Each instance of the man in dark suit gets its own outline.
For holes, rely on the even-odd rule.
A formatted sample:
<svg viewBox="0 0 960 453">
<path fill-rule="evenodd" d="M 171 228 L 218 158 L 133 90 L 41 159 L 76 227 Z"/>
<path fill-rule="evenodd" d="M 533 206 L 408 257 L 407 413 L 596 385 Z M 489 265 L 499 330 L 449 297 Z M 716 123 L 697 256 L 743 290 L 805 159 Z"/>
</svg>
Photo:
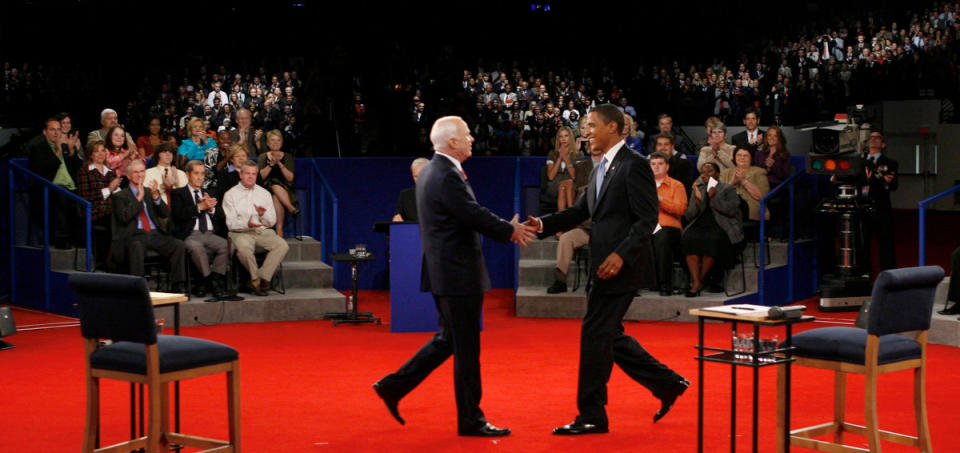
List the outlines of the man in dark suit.
<svg viewBox="0 0 960 453">
<path fill-rule="evenodd" d="M 896 268 L 892 205 L 890 198 L 890 193 L 898 188 L 898 162 L 884 155 L 883 151 L 886 146 L 884 135 L 879 131 L 871 131 L 868 141 L 869 152 L 866 158 L 864 175 L 859 179 L 858 184 L 862 195 L 868 197 L 874 201 L 876 210 L 873 216 L 863 219 L 863 243 L 860 249 L 860 260 L 869 270 L 871 261 L 871 239 L 875 234 L 879 252 L 880 269 L 884 270 Z"/>
<path fill-rule="evenodd" d="M 61 146 L 61 126 L 59 121 L 53 118 L 46 120 L 42 134 L 32 139 L 24 145 L 28 157 L 31 170 L 61 188 L 76 193 L 77 189 L 76 178 L 78 170 L 82 162 L 80 156 L 78 156 L 67 147 Z M 52 222 L 53 244 L 55 248 L 68 248 L 72 230 L 76 241 L 80 239 L 78 233 L 82 233 L 82 228 L 74 228 L 77 205 L 55 190 L 50 190 L 49 207 Z M 37 182 L 31 192 L 31 210 L 34 221 L 38 224 L 42 223 L 43 213 L 43 195 L 41 183 Z"/>
<path fill-rule="evenodd" d="M 656 146 L 656 140 L 659 134 L 670 133 L 674 138 L 674 144 L 676 149 L 684 155 L 696 155 L 700 148 L 698 147 L 678 128 L 674 128 L 672 117 L 668 113 L 663 113 L 658 116 L 658 134 L 651 134 L 645 147 L 646 155 L 652 154 L 655 150 Z"/>
<path fill-rule="evenodd" d="M 397 206 L 395 214 L 392 219 L 393 222 L 419 222 L 419 217 L 416 202 L 416 186 L 405 189 L 400 192 Z M 421 169 L 429 160 L 425 158 L 417 158 L 412 163 L 410 168 L 415 185 Z"/>
<path fill-rule="evenodd" d="M 173 236 L 182 241 L 194 264 L 201 271 L 207 291 L 212 296 L 205 301 L 212 302 L 226 299 L 228 295 L 225 290 L 225 275 L 228 256 L 227 230 L 223 210 L 217 199 L 212 197 L 202 189 L 206 171 L 204 163 L 198 160 L 191 160 L 185 166 L 188 177 L 188 185 L 173 190 L 170 195 L 173 224 Z M 208 253 L 214 253 L 213 264 L 209 262 Z M 193 291 L 200 297 L 204 296 L 204 291 Z"/>
<path fill-rule="evenodd" d="M 655 137 L 656 143 L 655 151 L 670 157 L 667 162 L 669 168 L 668 172 L 668 176 L 682 183 L 686 193 L 689 193 L 693 182 L 692 165 L 690 160 L 676 149 L 674 142 L 674 135 L 667 133 L 661 133 Z"/>
<path fill-rule="evenodd" d="M 689 385 L 688 381 L 655 359 L 635 339 L 624 333 L 622 319 L 641 284 L 645 257 L 642 252 L 649 240 L 658 219 L 658 195 L 649 163 L 640 155 L 626 147 L 620 133 L 623 122 L 622 114 L 613 104 L 603 104 L 591 111 L 586 122 L 586 135 L 590 140 L 590 147 L 603 150 L 603 157 L 592 173 L 586 192 L 571 208 L 539 219 L 530 218 L 529 223 L 545 236 L 570 228 L 592 217 L 592 232 L 590 242 L 590 274 L 597 277 L 589 294 L 581 334 L 577 405 L 580 413 L 572 423 L 554 429 L 554 434 L 571 435 L 608 432 L 608 423 L 605 408 L 607 401 L 607 385 L 614 362 L 618 364 L 629 376 L 647 388 L 661 400 L 661 408 L 654 416 L 655 422 L 663 417 Z"/>
<path fill-rule="evenodd" d="M 113 238 L 111 250 L 112 260 L 115 265 L 126 261 L 129 275 L 144 276 L 144 259 L 147 250 L 152 250 L 169 259 L 172 292 L 183 292 L 185 276 L 184 269 L 184 243 L 162 232 L 166 227 L 166 220 L 170 213 L 168 206 L 161 200 L 156 181 L 150 189 L 142 185 L 145 175 L 145 164 L 140 160 L 132 160 L 127 166 L 128 187 L 113 194 L 112 230 Z"/>
<path fill-rule="evenodd" d="M 743 122 L 746 128 L 745 130 L 734 135 L 731 140 L 733 145 L 739 148 L 743 147 L 751 151 L 754 155 L 763 142 L 764 138 L 764 131 L 759 129 L 759 117 L 756 109 L 752 108 L 748 108 L 744 116 Z M 759 162 L 754 164 L 759 166 Z"/>
<path fill-rule="evenodd" d="M 416 187 L 423 255 L 421 290 L 433 293 L 441 324 L 440 331 L 397 371 L 388 375 L 373 385 L 392 415 L 401 423 L 405 423 L 398 413 L 398 402 L 452 354 L 454 358 L 454 373 L 459 435 L 491 437 L 509 435 L 511 430 L 496 427 L 488 422 L 479 406 L 481 395 L 479 324 L 484 290 L 491 288 L 482 253 L 480 233 L 501 242 L 511 241 L 523 245 L 535 236 L 532 229 L 518 222 L 516 215 L 509 223 L 478 204 L 460 164 L 471 156 L 473 139 L 465 122 L 458 117 L 443 117 L 435 122 L 430 135 L 436 154 L 422 169 Z"/>
</svg>

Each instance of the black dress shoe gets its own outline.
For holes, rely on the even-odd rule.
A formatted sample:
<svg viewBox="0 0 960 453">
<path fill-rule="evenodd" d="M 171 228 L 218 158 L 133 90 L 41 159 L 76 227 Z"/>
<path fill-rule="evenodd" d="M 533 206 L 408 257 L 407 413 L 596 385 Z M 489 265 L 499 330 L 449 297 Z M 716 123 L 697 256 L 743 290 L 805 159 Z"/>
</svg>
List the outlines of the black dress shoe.
<svg viewBox="0 0 960 453">
<path fill-rule="evenodd" d="M 566 283 L 558 280 L 554 280 L 556 281 L 546 290 L 548 294 L 554 294 L 567 292 L 567 287 Z"/>
<path fill-rule="evenodd" d="M 950 307 L 943 310 L 938 311 L 937 313 L 943 315 L 955 315 L 960 314 L 960 303 L 953 303 Z"/>
<path fill-rule="evenodd" d="M 684 393 L 690 385 L 689 381 L 681 377 L 675 386 L 666 392 L 664 396 L 661 397 L 661 409 L 653 416 L 653 421 L 656 422 L 663 418 L 670 410 L 678 397 Z"/>
<path fill-rule="evenodd" d="M 659 293 L 660 296 L 664 297 L 668 297 L 672 296 L 672 292 L 668 291 L 660 290 Z"/>
<path fill-rule="evenodd" d="M 487 422 L 484 426 L 473 430 L 461 430 L 457 433 L 461 436 L 486 437 L 502 437 L 511 434 L 511 430 L 507 428 L 499 428 Z"/>
<path fill-rule="evenodd" d="M 387 391 L 381 381 L 379 381 L 372 385 L 378 395 L 384 402 L 390 413 L 402 426 L 406 423 L 400 415 L 398 409 L 399 398 Z"/>
<path fill-rule="evenodd" d="M 554 428 L 553 434 L 558 435 L 574 435 L 591 434 L 608 433 L 608 424 L 596 424 L 586 423 L 578 419 L 571 423 L 560 427 Z"/>
</svg>

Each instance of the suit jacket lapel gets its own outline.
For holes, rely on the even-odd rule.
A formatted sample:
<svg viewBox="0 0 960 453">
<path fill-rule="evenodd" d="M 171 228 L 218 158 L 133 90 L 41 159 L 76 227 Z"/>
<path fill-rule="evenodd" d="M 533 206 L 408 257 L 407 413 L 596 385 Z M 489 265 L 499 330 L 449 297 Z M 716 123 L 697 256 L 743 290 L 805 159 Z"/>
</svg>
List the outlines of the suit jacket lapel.
<svg viewBox="0 0 960 453">
<path fill-rule="evenodd" d="M 621 161 L 624 153 L 628 151 L 627 147 L 624 145 L 619 148 L 613 161 L 607 165 L 606 172 L 604 176 L 603 183 L 599 193 L 596 198 L 596 202 L 599 203 L 609 186 L 611 180 L 614 176 Z M 595 186 L 595 181 L 593 185 Z"/>
</svg>

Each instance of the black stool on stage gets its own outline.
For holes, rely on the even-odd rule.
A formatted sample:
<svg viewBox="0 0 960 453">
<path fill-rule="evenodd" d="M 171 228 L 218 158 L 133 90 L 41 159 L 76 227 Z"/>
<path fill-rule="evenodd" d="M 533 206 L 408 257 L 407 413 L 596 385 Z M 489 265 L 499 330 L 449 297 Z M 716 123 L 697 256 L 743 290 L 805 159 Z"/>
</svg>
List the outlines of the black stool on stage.
<svg viewBox="0 0 960 453">
<path fill-rule="evenodd" d="M 341 323 L 371 323 L 376 322 L 379 326 L 381 322 L 380 318 L 374 317 L 372 312 L 358 312 L 358 291 L 359 263 L 365 261 L 373 261 L 375 257 L 368 253 L 361 256 L 347 253 L 331 254 L 330 257 L 335 262 L 349 262 L 351 267 L 352 285 L 352 296 L 348 300 L 345 312 L 339 313 L 329 313 L 324 316 L 324 319 L 332 319 L 334 327 Z"/>
</svg>

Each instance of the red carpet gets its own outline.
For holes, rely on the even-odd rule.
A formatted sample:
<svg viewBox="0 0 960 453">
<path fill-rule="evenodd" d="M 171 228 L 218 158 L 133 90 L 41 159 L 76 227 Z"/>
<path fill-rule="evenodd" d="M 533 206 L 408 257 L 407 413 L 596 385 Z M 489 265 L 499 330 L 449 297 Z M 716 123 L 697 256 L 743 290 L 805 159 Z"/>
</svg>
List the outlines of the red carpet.
<svg viewBox="0 0 960 453">
<path fill-rule="evenodd" d="M 430 334 L 390 334 L 388 325 L 332 325 L 323 321 L 244 324 L 184 328 L 184 334 L 231 344 L 241 351 L 244 450 L 248 452 L 477 451 L 696 451 L 696 323 L 628 322 L 625 329 L 660 359 L 694 382 L 666 419 L 651 423 L 660 402 L 616 369 L 609 384 L 611 434 L 571 438 L 552 436 L 549 430 L 574 419 L 579 320 L 514 318 L 511 292 L 499 290 L 487 294 L 482 359 L 485 396 L 481 405 L 492 423 L 512 428 L 514 435 L 497 440 L 456 437 L 451 360 L 399 404 L 408 425 L 402 427 L 392 419 L 369 385 L 404 362 Z M 26 331 L 6 338 L 18 348 L 0 352 L 0 384 L 4 397 L 0 430 L 2 451 L 77 451 L 82 437 L 84 405 L 82 347 L 78 327 Z M 960 451 L 960 437 L 951 434 L 960 421 L 952 402 L 956 400 L 954 388 L 960 380 L 960 349 L 931 344 L 927 388 L 933 444 L 937 451 Z M 184 382 L 183 429 L 189 434 L 216 437 L 226 436 L 224 378 L 207 378 Z M 709 363 L 706 368 L 706 451 L 729 451 L 729 367 Z M 829 417 L 832 376 L 818 370 L 795 368 L 794 427 L 825 421 Z M 883 429 L 913 433 L 909 372 L 881 377 L 880 422 Z M 115 443 L 128 434 L 127 386 L 109 381 L 104 390 L 104 440 Z M 766 369 L 761 372 L 760 451 L 773 451 L 775 370 Z M 749 451 L 751 377 L 742 367 L 738 374 L 738 450 Z M 862 424 L 862 379 L 852 378 L 848 390 L 849 420 Z M 361 294 L 361 308 L 388 315 L 388 292 L 366 291 Z M 14 307 L 14 316 L 19 325 L 64 321 L 58 317 L 34 314 Z M 729 325 L 711 324 L 707 328 L 708 344 L 729 345 Z M 853 314 L 822 314 L 839 322 L 849 322 Z M 916 451 L 885 442 L 884 452 Z"/>
</svg>

